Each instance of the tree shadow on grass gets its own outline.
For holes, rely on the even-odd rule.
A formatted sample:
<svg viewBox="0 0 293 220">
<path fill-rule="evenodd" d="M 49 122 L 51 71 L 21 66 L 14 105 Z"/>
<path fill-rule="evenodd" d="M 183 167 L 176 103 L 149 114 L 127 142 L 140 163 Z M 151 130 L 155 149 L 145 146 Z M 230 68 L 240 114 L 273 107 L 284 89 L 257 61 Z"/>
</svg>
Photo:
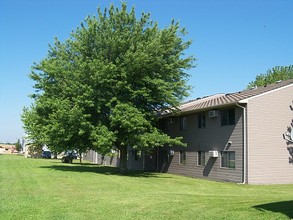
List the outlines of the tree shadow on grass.
<svg viewBox="0 0 293 220">
<path fill-rule="evenodd" d="M 278 212 L 288 216 L 290 220 L 291 219 L 293 218 L 293 200 L 289 201 L 284 201 L 280 202 L 270 203 L 254 206 L 253 207 L 258 210 L 261 211 L 265 211 L 265 210 L 273 212 Z"/>
<path fill-rule="evenodd" d="M 87 163 L 85 164 L 77 164 L 79 165 L 73 164 L 56 165 L 46 166 L 41 166 L 41 168 L 47 169 L 51 169 L 60 171 L 69 172 L 80 172 L 78 173 L 87 172 L 108 175 L 118 175 L 122 176 L 135 177 L 143 177 L 164 178 L 169 178 L 171 177 L 166 177 L 156 173 L 147 172 L 139 171 L 129 170 L 128 174 L 124 175 L 119 174 L 119 168 L 106 166 L 101 166 L 94 164 Z"/>
</svg>

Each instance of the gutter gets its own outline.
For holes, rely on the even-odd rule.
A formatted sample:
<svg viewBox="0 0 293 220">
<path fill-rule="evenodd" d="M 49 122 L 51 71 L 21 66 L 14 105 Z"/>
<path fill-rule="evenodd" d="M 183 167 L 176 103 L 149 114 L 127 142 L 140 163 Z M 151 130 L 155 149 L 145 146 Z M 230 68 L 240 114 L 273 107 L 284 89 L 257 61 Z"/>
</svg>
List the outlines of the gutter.
<svg viewBox="0 0 293 220">
<path fill-rule="evenodd" d="M 175 112 L 171 112 L 164 114 L 159 115 L 158 117 L 161 119 L 167 118 L 170 117 L 174 117 L 187 115 L 199 112 L 213 110 L 221 108 L 231 107 L 237 105 L 237 103 L 236 101 L 234 102 L 224 104 L 216 105 L 208 107 L 202 108 L 186 111 L 181 111 L 179 108 L 179 110 Z"/>
<path fill-rule="evenodd" d="M 237 106 L 243 109 L 243 180 L 242 184 L 247 184 L 247 148 L 248 150 L 247 143 L 247 111 L 246 107 L 245 107 L 239 104 L 247 104 L 247 101 L 242 100 L 237 103 L 236 102 L 236 107 Z"/>
</svg>

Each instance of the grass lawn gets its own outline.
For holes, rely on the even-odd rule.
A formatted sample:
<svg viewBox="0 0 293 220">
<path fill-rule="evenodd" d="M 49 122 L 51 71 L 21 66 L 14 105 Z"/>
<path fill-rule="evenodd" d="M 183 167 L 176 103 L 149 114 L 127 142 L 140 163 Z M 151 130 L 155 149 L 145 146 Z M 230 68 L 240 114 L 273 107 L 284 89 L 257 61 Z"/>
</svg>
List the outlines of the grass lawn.
<svg viewBox="0 0 293 220">
<path fill-rule="evenodd" d="M 241 185 L 229 183 L 223 183 L 185 177 L 166 174 L 133 172 L 128 176 L 120 176 L 115 168 L 105 167 L 89 164 L 62 164 L 59 160 L 27 159 L 22 156 L 12 155 L 0 155 L 0 219 L 106 219 L 217 219 L 286 219 L 293 218 L 293 185 L 265 185 L 261 186 Z"/>
</svg>

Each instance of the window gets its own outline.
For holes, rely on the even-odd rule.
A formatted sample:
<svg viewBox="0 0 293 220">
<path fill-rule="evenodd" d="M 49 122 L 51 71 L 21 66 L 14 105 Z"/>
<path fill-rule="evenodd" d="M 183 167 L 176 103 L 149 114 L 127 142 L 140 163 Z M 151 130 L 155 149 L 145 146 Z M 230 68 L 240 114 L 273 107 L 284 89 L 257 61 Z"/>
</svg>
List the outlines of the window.
<svg viewBox="0 0 293 220">
<path fill-rule="evenodd" d="M 198 128 L 205 128 L 206 126 L 206 117 L 205 113 L 200 113 L 198 116 Z"/>
<path fill-rule="evenodd" d="M 203 151 L 199 151 L 198 154 L 198 166 L 205 166 L 205 152 Z"/>
<path fill-rule="evenodd" d="M 159 121 L 159 129 L 163 131 L 164 132 L 165 132 L 169 131 L 168 126 L 168 120 L 167 119 L 163 119 Z"/>
<path fill-rule="evenodd" d="M 234 109 L 229 109 L 221 110 L 221 124 L 222 126 L 231 125 L 235 125 L 235 109 L 233 108 Z"/>
<path fill-rule="evenodd" d="M 186 151 L 180 151 L 179 160 L 179 164 L 186 165 Z"/>
<path fill-rule="evenodd" d="M 180 120 L 180 130 L 186 130 L 186 117 L 181 117 Z"/>
<path fill-rule="evenodd" d="M 136 160 L 142 159 L 141 158 L 141 150 L 134 150 L 135 161 Z"/>
<path fill-rule="evenodd" d="M 232 152 L 226 151 L 224 152 L 222 152 L 221 159 L 221 167 L 232 168 L 230 169 L 235 169 L 235 152 L 231 151 Z"/>
</svg>

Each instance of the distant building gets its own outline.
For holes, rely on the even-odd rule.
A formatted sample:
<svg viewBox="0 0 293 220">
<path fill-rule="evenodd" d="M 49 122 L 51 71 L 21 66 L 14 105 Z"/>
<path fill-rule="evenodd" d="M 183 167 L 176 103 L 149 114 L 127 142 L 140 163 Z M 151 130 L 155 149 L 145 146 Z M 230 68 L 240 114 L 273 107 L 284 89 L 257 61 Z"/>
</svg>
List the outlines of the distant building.
<svg viewBox="0 0 293 220">
<path fill-rule="evenodd" d="M 21 145 L 22 153 L 23 153 L 25 157 L 29 157 L 40 158 L 42 155 L 42 149 L 45 145 L 45 148 L 47 148 L 45 144 L 43 147 L 38 147 L 34 145 L 28 137 L 27 135 L 22 136 Z"/>
<path fill-rule="evenodd" d="M 29 143 L 27 135 L 25 135 L 22 137 L 21 144 L 22 153 L 24 153 L 25 157 L 28 157 L 29 153 L 28 148 L 28 141 Z"/>
<path fill-rule="evenodd" d="M 0 154 L 10 154 L 15 152 L 16 146 L 12 144 L 0 144 Z"/>
<path fill-rule="evenodd" d="M 120 161 L 119 156 L 119 152 L 117 151 L 110 153 L 107 155 L 103 155 L 96 152 L 92 150 L 90 150 L 83 155 L 83 159 L 88 160 L 94 163 L 102 165 L 117 167 L 119 167 Z"/>
</svg>

